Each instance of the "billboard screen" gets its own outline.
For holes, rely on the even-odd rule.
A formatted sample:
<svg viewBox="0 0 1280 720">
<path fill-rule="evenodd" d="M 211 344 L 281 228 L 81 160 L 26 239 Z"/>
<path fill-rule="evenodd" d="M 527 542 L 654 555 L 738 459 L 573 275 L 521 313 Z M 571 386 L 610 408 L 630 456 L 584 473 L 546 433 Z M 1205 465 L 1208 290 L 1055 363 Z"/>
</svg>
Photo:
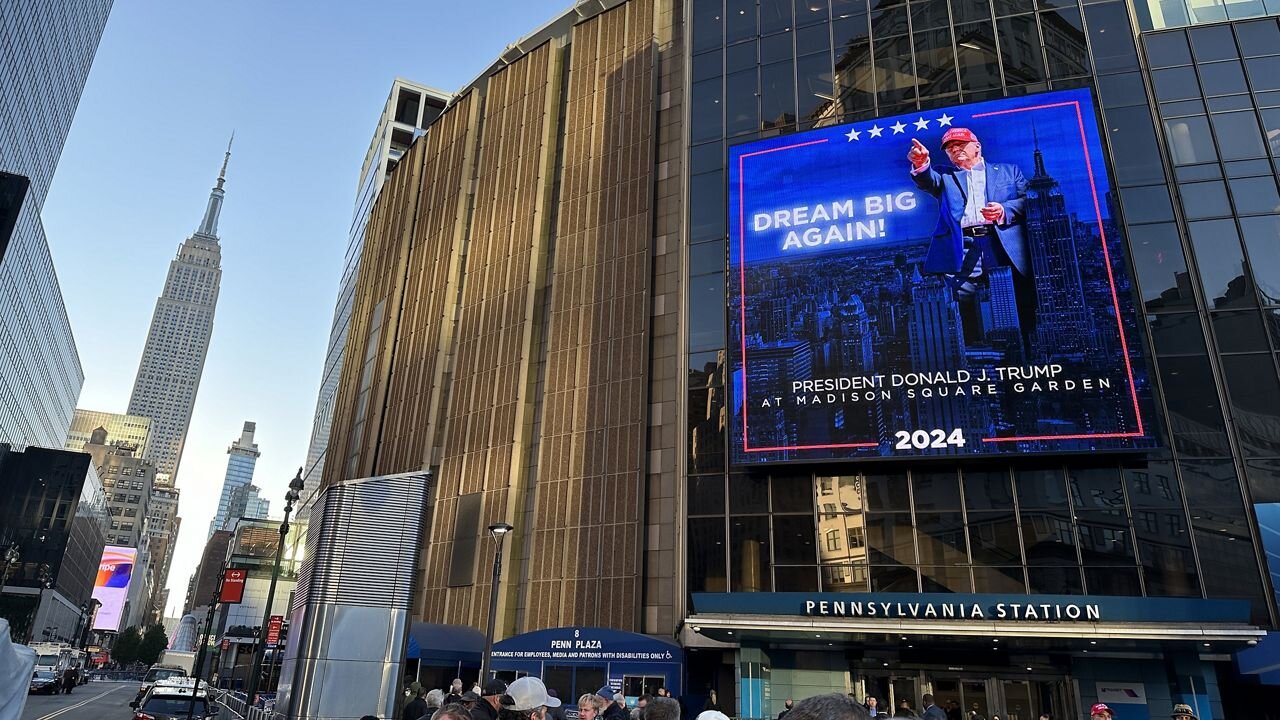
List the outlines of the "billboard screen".
<svg viewBox="0 0 1280 720">
<path fill-rule="evenodd" d="M 114 632 L 119 631 L 137 554 L 136 548 L 109 545 L 104 548 L 92 596 L 101 603 L 96 615 L 93 629 Z"/>
<path fill-rule="evenodd" d="M 728 155 L 730 440 L 734 464 L 859 458 L 1130 450 L 1154 444 L 1147 412 L 1150 392 L 1132 299 L 1129 275 L 1091 91 L 1080 89 L 996 100 L 824 128 L 732 146 Z"/>
</svg>

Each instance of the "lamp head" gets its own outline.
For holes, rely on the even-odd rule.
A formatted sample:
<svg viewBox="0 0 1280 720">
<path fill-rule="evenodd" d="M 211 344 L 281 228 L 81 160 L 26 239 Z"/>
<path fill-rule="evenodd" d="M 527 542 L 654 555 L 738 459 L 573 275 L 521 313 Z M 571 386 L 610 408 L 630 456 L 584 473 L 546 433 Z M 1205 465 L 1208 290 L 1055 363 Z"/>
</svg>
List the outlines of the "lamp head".
<svg viewBox="0 0 1280 720">
<path fill-rule="evenodd" d="M 295 476 L 290 482 L 289 488 L 298 494 L 304 487 L 304 482 L 302 478 L 302 469 L 300 466 Z"/>
<path fill-rule="evenodd" d="M 496 540 L 500 540 L 508 533 L 514 529 L 513 526 L 505 522 L 500 522 L 489 525 L 488 529 L 491 534 Z"/>
</svg>

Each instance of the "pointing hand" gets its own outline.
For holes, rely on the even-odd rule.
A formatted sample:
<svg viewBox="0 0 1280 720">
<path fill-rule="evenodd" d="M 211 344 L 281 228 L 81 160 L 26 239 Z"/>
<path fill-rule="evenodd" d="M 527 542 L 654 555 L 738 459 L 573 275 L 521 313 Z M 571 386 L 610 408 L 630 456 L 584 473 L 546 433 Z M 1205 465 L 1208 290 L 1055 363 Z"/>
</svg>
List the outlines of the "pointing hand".
<svg viewBox="0 0 1280 720">
<path fill-rule="evenodd" d="M 916 139 L 912 138 L 912 146 L 908 153 L 908 158 L 914 168 L 918 169 L 928 164 L 930 154 L 928 149 Z"/>
</svg>

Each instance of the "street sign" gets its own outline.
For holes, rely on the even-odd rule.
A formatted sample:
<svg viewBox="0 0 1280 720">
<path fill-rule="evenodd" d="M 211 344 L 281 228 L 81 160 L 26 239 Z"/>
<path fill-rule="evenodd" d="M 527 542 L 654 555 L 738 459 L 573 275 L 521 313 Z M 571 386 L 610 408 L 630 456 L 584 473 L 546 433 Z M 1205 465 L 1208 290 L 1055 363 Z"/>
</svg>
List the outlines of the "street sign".
<svg viewBox="0 0 1280 720">
<path fill-rule="evenodd" d="M 229 649 L 230 643 L 228 639 L 224 638 L 221 642 L 221 651 L 225 651 Z"/>
<path fill-rule="evenodd" d="M 224 573 L 223 581 L 218 602 L 236 604 L 242 602 L 247 576 L 247 570 L 236 568 L 227 568 Z"/>
<path fill-rule="evenodd" d="M 266 646 L 275 647 L 279 644 L 281 629 L 283 622 L 283 616 L 273 615 L 269 619 L 267 629 L 266 641 Z"/>
</svg>

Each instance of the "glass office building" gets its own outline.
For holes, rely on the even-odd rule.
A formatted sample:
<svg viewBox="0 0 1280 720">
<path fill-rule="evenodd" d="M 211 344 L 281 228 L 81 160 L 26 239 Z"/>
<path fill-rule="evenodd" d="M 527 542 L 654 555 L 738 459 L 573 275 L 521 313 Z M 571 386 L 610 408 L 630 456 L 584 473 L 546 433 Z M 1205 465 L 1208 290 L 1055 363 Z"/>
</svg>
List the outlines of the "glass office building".
<svg viewBox="0 0 1280 720">
<path fill-rule="evenodd" d="M 415 619 L 484 629 L 494 522 L 513 524 L 497 607 L 499 638 L 557 628 L 600 626 L 677 639 L 684 649 L 682 700 L 697 711 L 715 689 L 719 706 L 741 718 L 777 717 L 787 699 L 834 691 L 878 698 L 881 710 L 919 709 L 926 692 L 955 712 L 1016 719 L 1079 716 L 1098 700 L 1115 706 L 1119 717 L 1159 717 L 1188 702 L 1200 718 L 1227 718 L 1274 704 L 1266 656 L 1278 614 L 1267 551 L 1280 491 L 1280 298 L 1280 197 L 1277 186 L 1280 7 L 1257 3 L 1028 0 L 633 0 L 583 4 L 518 42 L 459 95 L 404 156 L 374 206 L 354 295 L 347 364 L 339 388 L 323 485 L 430 468 L 436 476 Z M 751 448 L 740 394 L 776 375 L 803 384 L 837 368 L 868 375 L 884 340 L 915 372 L 944 357 L 980 370 L 1050 343 L 1073 362 L 1125 365 L 1134 402 L 1127 410 L 1044 398 L 1036 408 L 991 404 L 965 420 L 991 431 L 981 439 L 939 435 L 935 452 L 892 452 L 905 402 L 861 417 L 846 403 L 815 420 L 761 411 L 755 429 L 778 446 Z M 913 248 L 947 237 L 992 274 L 981 292 L 908 253 L 875 255 L 883 290 L 870 292 L 852 272 L 840 283 L 842 256 L 806 272 L 747 269 L 743 233 L 817 216 L 793 195 L 817 176 L 780 153 L 816 145 L 954 204 L 956 227 L 913 221 Z M 983 180 L 940 190 L 907 155 L 913 135 L 935 144 L 983 115 L 990 146 L 1029 107 L 1074 107 L 1070 124 L 1037 119 L 1023 128 L 1025 178 L 1005 183 L 996 154 Z M 1037 306 L 985 238 L 992 230 L 957 223 L 980 184 L 988 194 L 1015 186 L 989 224 L 1026 214 Z M 923 197 L 847 193 L 867 208 L 911 212 Z M 796 454 L 798 437 L 868 428 L 869 443 L 830 441 Z M 852 188 L 862 180 L 828 158 L 822 187 Z M 902 146 L 873 166 L 857 155 L 900 133 Z M 741 198 L 752 188 L 774 205 L 748 215 Z M 767 157 L 756 185 L 743 176 L 746 157 Z M 749 285 L 797 302 L 744 301 Z M 1087 213 L 1062 198 L 1084 187 L 1094 194 Z M 1070 261 L 1088 246 L 1106 260 L 1091 268 Z M 974 452 L 984 442 L 1011 442 L 1003 452 Z M 1018 324 L 1027 312 L 1042 320 L 1034 333 Z M 821 213 L 853 215 L 843 199 Z M 877 232 L 852 217 L 849 232 Z"/>
<path fill-rule="evenodd" d="M 17 215 L 0 221 L 6 235 L 0 238 L 0 441 L 18 447 L 29 445 L 57 448 L 63 445 L 84 377 L 39 214 L 42 207 L 112 4 L 109 0 L 69 4 L 41 2 L 9 6 L 0 19 L 0 77 L 6 78 L 0 89 L 0 172 L 11 174 L 3 182 L 0 217 Z M 26 189 L 11 193 L 8 188 L 21 186 Z"/>
<path fill-rule="evenodd" d="M 738 705 L 768 716 L 815 685 L 879 697 L 882 709 L 906 700 L 917 710 L 925 688 L 960 707 L 1013 717 L 1077 715 L 1097 700 L 1116 702 L 1116 686 L 1141 696 L 1155 718 L 1174 702 L 1191 702 L 1203 717 L 1230 717 L 1217 701 L 1241 694 L 1216 690 L 1232 674 L 1231 653 L 1247 645 L 1247 636 L 1200 637 L 1214 599 L 1246 600 L 1250 611 L 1234 620 L 1259 629 L 1275 626 L 1276 606 L 1263 552 L 1269 539 L 1252 510 L 1275 502 L 1280 483 L 1280 388 L 1275 367 L 1280 340 L 1280 203 L 1275 176 L 1280 148 L 1280 28 L 1268 3 L 987 0 L 690 0 L 689 7 L 688 401 L 688 580 L 691 593 L 858 593 L 870 600 L 888 593 L 992 597 L 1057 613 L 1062 597 L 1107 606 L 1118 599 L 1151 609 L 1171 598 L 1193 599 L 1184 620 L 1172 619 L 1093 638 L 1106 622 L 1064 634 L 999 618 L 972 634 L 963 623 L 840 619 L 803 617 L 805 633 L 732 617 L 751 610 L 751 602 L 729 602 L 703 614 L 695 594 L 691 622 L 718 641 L 738 641 L 736 662 L 728 665 L 719 649 L 694 650 L 689 669 L 708 685 L 734 688 Z M 984 100 L 1085 86 L 1097 95 L 1116 191 L 1108 199 L 1123 218 L 1157 393 L 1160 449 L 1123 457 L 1041 457 L 999 462 L 854 463 L 738 470 L 725 461 L 726 371 L 725 265 L 727 147 L 767 136 Z M 1169 633 L 1157 641 L 1149 634 L 1158 623 Z"/>
</svg>

